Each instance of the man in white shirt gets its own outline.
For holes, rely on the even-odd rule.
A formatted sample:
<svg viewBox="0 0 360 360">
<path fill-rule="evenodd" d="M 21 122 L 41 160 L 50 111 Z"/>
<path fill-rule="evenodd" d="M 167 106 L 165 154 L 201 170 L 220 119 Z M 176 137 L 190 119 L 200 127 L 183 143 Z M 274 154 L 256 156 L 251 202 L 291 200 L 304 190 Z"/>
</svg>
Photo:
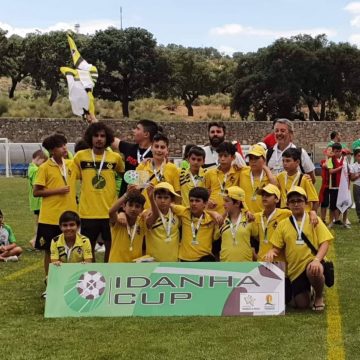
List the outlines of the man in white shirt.
<svg viewBox="0 0 360 360">
<path fill-rule="evenodd" d="M 225 141 L 225 134 L 226 128 L 224 122 L 211 122 L 208 126 L 209 145 L 203 146 L 206 155 L 205 158 L 205 162 L 203 166 L 205 168 L 212 168 L 218 166 L 218 154 L 216 150 L 220 144 Z M 241 153 L 236 152 L 235 157 L 234 164 L 240 168 L 246 165 L 246 163 Z"/>
<path fill-rule="evenodd" d="M 286 119 L 277 119 L 274 128 L 275 137 L 277 142 L 273 148 L 269 151 L 267 158 L 267 165 L 275 176 L 284 170 L 282 160 L 282 155 L 285 150 L 291 147 L 295 148 L 296 146 L 292 143 L 294 135 L 294 129 L 293 124 L 290 120 Z M 316 180 L 315 175 L 315 167 L 308 154 L 305 149 L 301 148 L 302 151 L 300 167 L 302 172 L 308 174 L 311 178 L 314 184 Z"/>
</svg>

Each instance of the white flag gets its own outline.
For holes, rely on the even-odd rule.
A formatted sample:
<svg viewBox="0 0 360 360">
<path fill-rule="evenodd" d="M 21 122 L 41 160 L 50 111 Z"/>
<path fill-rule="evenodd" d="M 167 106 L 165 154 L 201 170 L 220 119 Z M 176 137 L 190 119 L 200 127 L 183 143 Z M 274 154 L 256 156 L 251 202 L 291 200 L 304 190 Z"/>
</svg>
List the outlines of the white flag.
<svg viewBox="0 0 360 360">
<path fill-rule="evenodd" d="M 351 207 L 352 203 L 350 188 L 349 176 L 348 169 L 348 165 L 346 160 L 345 158 L 342 169 L 340 181 L 338 194 L 337 201 L 336 205 L 340 212 L 343 213 L 349 208 Z"/>
</svg>

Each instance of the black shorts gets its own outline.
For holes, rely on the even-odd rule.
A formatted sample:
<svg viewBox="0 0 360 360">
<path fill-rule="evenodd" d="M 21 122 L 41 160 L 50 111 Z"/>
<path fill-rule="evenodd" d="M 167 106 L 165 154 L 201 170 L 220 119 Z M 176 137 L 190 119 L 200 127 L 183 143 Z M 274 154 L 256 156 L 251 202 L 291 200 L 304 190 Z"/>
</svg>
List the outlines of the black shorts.
<svg viewBox="0 0 360 360">
<path fill-rule="evenodd" d="M 330 203 L 329 199 L 330 197 L 330 192 L 329 188 L 325 188 L 323 192 L 323 201 L 321 203 L 321 208 L 328 208 Z"/>
<path fill-rule="evenodd" d="M 104 243 L 111 243 L 111 233 L 109 219 L 81 219 L 81 234 L 88 237 L 93 247 L 95 246 L 97 238 L 101 234 L 102 240 L 103 238 Z"/>
<path fill-rule="evenodd" d="M 35 248 L 41 250 L 50 250 L 50 247 L 52 239 L 57 236 L 61 234 L 61 231 L 59 226 L 58 225 L 54 225 L 39 223 L 37 227 L 37 233 L 35 243 Z"/>
<path fill-rule="evenodd" d="M 330 205 L 329 209 L 333 211 L 337 209 L 336 203 L 337 201 L 338 193 L 338 189 L 329 189 L 330 199 Z"/>
<path fill-rule="evenodd" d="M 33 211 L 34 215 L 39 215 L 40 211 L 41 210 L 35 210 Z"/>
<path fill-rule="evenodd" d="M 298 294 L 303 293 L 310 292 L 311 286 L 311 285 L 306 273 L 306 268 L 296 279 L 291 282 L 291 286 L 292 292 L 293 297 L 297 296 Z"/>
</svg>

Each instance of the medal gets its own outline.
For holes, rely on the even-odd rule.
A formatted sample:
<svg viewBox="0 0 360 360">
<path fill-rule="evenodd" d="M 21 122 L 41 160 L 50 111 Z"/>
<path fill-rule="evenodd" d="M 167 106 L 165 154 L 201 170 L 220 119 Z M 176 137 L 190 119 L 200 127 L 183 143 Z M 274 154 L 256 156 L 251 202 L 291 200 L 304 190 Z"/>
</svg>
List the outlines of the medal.
<svg viewBox="0 0 360 360">
<path fill-rule="evenodd" d="M 57 165 L 61 174 L 62 177 L 65 184 L 66 186 L 67 184 L 67 170 L 65 161 L 62 157 L 62 164 L 61 166 L 57 163 L 53 157 L 51 157 L 51 161 Z"/>
</svg>

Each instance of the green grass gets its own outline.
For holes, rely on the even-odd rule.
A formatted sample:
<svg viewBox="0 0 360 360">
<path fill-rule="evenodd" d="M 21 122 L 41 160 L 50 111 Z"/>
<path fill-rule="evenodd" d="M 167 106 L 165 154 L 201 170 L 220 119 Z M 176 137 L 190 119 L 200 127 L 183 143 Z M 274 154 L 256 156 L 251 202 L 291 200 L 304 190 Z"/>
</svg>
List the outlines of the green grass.
<svg viewBox="0 0 360 360">
<path fill-rule="evenodd" d="M 239 359 L 308 359 L 327 359 L 327 325 L 326 314 L 315 314 L 309 310 L 305 312 L 289 311 L 286 316 L 249 318 L 186 317 L 160 318 L 112 318 L 44 319 L 44 302 L 39 296 L 44 289 L 42 268 L 27 273 L 15 280 L 5 281 L 4 277 L 42 260 L 42 253 L 26 251 L 33 232 L 32 215 L 28 209 L 26 180 L 21 178 L 0 179 L 1 198 L 0 207 L 6 216 L 6 222 L 12 226 L 19 244 L 26 249 L 19 263 L 0 263 L 1 343 L 1 359 L 58 359 Z M 358 234 L 360 225 L 356 222 L 353 209 L 350 218 L 354 225 L 351 230 L 337 230 L 336 247 L 337 260 L 336 265 L 337 284 L 339 289 L 344 342 L 348 360 L 359 358 L 359 332 L 360 326 L 357 293 L 360 283 L 357 273 L 359 266 L 360 246 Z"/>
</svg>

